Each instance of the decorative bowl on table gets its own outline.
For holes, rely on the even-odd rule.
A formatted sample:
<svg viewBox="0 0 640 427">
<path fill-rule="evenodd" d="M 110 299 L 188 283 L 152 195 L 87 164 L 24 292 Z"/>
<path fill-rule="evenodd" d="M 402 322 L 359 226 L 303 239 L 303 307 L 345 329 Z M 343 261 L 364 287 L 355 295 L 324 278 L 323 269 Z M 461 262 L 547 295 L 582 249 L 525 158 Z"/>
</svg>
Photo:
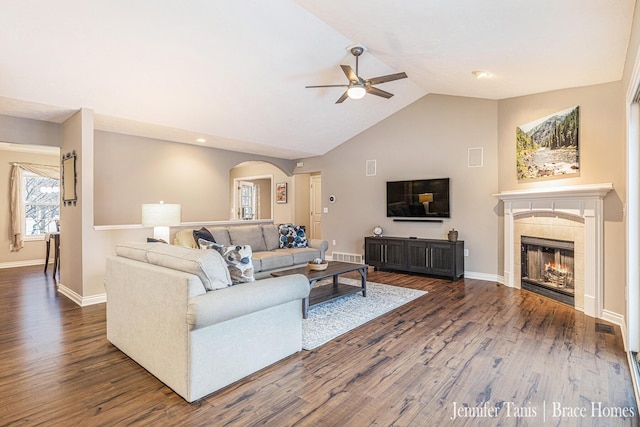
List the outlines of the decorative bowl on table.
<svg viewBox="0 0 640 427">
<path fill-rule="evenodd" d="M 328 262 L 326 260 L 322 260 L 318 258 L 314 260 L 307 263 L 310 270 L 319 271 L 325 270 L 328 266 Z"/>
</svg>

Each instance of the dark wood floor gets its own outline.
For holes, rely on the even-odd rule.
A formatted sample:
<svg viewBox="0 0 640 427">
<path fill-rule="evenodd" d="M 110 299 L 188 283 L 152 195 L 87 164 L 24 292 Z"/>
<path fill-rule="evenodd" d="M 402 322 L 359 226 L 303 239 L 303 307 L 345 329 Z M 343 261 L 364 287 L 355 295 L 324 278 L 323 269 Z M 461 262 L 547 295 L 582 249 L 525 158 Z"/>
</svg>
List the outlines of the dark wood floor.
<svg viewBox="0 0 640 427">
<path fill-rule="evenodd" d="M 638 414 L 619 328 L 614 327 L 614 334 L 595 331 L 597 321 L 564 305 L 525 291 L 514 290 L 491 282 L 466 279 L 458 282 L 371 271 L 368 280 L 427 290 L 426 295 L 319 348 L 301 352 L 194 404 L 189 404 L 108 343 L 105 334 L 105 304 L 81 308 L 56 292 L 51 274 L 44 275 L 39 267 L 0 270 L 0 425 L 196 425 L 219 426 L 223 425 L 400 426 L 514 426 L 565 425 L 637 426 Z M 592 417 L 592 404 L 599 410 L 600 419 Z M 632 411 L 634 416 L 607 417 L 603 415 L 623 415 Z M 553 416 L 564 410 L 564 417 Z"/>
</svg>

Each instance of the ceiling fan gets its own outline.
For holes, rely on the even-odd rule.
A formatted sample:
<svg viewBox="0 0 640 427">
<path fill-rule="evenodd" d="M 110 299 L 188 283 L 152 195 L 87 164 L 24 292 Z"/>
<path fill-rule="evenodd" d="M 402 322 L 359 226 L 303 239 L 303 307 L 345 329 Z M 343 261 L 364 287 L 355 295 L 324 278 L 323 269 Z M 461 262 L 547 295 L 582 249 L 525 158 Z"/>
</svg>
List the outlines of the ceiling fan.
<svg viewBox="0 0 640 427">
<path fill-rule="evenodd" d="M 391 98 L 393 94 L 377 88 L 373 86 L 375 85 L 401 79 L 409 77 L 404 72 L 366 79 L 361 78 L 358 73 L 358 59 L 365 49 L 361 44 L 350 48 L 350 53 L 356 57 L 356 67 L 355 72 L 349 65 L 339 65 L 342 69 L 349 81 L 349 84 L 335 85 L 322 85 L 306 86 L 306 88 L 341 87 L 346 87 L 347 89 L 336 102 L 336 104 L 341 103 L 348 98 L 359 99 L 363 97 L 367 93 L 385 98 Z"/>
</svg>

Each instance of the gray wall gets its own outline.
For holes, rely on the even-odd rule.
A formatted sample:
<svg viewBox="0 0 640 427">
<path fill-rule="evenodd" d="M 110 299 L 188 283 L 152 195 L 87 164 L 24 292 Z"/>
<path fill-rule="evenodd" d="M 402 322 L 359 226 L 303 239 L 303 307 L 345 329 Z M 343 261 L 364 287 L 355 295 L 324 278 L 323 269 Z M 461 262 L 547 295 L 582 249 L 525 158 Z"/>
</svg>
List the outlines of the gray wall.
<svg viewBox="0 0 640 427">
<path fill-rule="evenodd" d="M 141 224 L 141 204 L 146 203 L 156 203 L 162 200 L 168 203 L 180 203 L 182 207 L 182 222 L 200 222 L 230 219 L 229 173 L 231 168 L 247 160 L 261 160 L 274 164 L 286 172 L 292 169 L 292 161 L 191 145 L 106 132 L 95 131 L 95 226 L 110 225 Z"/>
<path fill-rule="evenodd" d="M 497 136 L 497 101 L 437 95 L 427 95 L 406 108 L 384 120 L 323 156 L 304 160 L 304 167 L 295 171 L 307 172 L 322 171 L 323 206 L 329 208 L 329 213 L 323 215 L 323 238 L 330 242 L 330 251 L 364 254 L 363 237 L 371 235 L 374 225 L 381 225 L 386 236 L 411 236 L 445 239 L 450 228 L 459 230 L 459 240 L 464 240 L 470 255 L 465 260 L 465 270 L 479 277 L 486 275 L 494 278 L 498 271 L 499 246 L 498 241 L 497 199 L 491 195 L 498 191 Z M 417 223 L 395 222 L 386 217 L 386 180 L 445 178 L 451 179 L 451 218 L 441 223 Z M 468 167 L 468 148 L 484 147 L 484 167 Z M 366 160 L 376 160 L 377 172 L 376 176 L 365 176 Z M 332 204 L 328 201 L 329 195 L 336 195 L 336 202 Z"/>
</svg>

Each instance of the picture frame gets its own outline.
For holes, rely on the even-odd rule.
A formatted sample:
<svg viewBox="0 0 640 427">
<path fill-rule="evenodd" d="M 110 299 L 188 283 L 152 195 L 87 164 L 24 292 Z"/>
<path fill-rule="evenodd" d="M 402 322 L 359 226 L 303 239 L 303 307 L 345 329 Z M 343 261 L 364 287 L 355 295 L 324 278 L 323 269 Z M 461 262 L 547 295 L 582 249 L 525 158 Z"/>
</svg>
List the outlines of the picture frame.
<svg viewBox="0 0 640 427">
<path fill-rule="evenodd" d="M 76 206 L 78 197 L 76 189 L 77 181 L 76 161 L 77 157 L 75 150 L 70 153 L 68 153 L 63 156 L 61 161 L 62 165 L 62 175 L 61 173 L 63 195 L 62 197 L 64 206 Z"/>
<path fill-rule="evenodd" d="M 287 184 L 286 182 L 276 183 L 276 203 L 281 204 L 287 203 L 287 199 L 288 193 L 287 188 Z"/>
<path fill-rule="evenodd" d="M 565 177 L 580 173 L 579 136 L 579 107 L 577 105 L 516 127 L 516 169 L 518 181 L 536 179 Z"/>
</svg>

